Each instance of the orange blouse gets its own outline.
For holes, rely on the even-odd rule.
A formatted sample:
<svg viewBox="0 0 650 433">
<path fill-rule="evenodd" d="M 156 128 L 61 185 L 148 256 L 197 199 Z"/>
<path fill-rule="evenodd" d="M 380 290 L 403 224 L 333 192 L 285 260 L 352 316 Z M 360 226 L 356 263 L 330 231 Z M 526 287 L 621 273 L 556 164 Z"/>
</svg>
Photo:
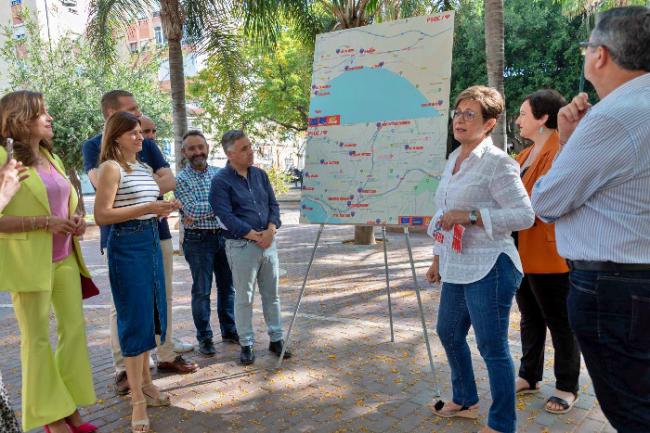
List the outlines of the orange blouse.
<svg viewBox="0 0 650 433">
<path fill-rule="evenodd" d="M 525 273 L 538 273 L 543 274 L 568 272 L 569 270 L 564 258 L 559 256 L 556 248 L 554 224 L 546 224 L 536 217 L 534 225 L 528 229 L 520 231 L 518 235 L 518 248 Z M 550 170 L 552 163 L 560 149 L 559 136 L 555 131 L 543 146 L 533 163 L 526 170 L 522 178 L 523 183 L 529 195 L 538 179 Z M 516 158 L 517 162 L 522 166 L 532 150 L 531 146 L 522 151 Z"/>
</svg>

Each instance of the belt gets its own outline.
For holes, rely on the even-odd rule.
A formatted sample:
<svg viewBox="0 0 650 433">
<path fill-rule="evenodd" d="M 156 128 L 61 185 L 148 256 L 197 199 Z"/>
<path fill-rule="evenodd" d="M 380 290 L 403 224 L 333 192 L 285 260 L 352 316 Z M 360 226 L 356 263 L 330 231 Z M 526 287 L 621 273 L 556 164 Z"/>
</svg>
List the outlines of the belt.
<svg viewBox="0 0 650 433">
<path fill-rule="evenodd" d="M 220 228 L 218 229 L 185 229 L 185 232 L 204 233 L 217 234 L 221 234 L 223 231 L 224 230 Z"/>
<path fill-rule="evenodd" d="M 643 264 L 623 263 L 592 261 L 571 260 L 567 260 L 567 264 L 571 270 L 593 271 L 608 272 L 619 272 L 642 271 L 650 271 L 650 264 Z"/>
</svg>

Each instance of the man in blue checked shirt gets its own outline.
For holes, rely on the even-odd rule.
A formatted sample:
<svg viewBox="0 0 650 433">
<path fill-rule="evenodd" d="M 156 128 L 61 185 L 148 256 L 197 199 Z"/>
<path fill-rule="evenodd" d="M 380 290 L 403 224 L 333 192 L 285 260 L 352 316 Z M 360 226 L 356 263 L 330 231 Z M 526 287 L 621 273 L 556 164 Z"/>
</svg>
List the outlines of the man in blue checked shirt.
<svg viewBox="0 0 650 433">
<path fill-rule="evenodd" d="M 222 340 L 226 342 L 238 343 L 239 339 L 235 323 L 234 308 L 234 300 L 235 294 L 231 272 L 225 253 L 225 241 L 223 235 L 223 226 L 214 213 L 208 201 L 208 196 L 212 179 L 220 169 L 206 164 L 209 151 L 207 141 L 201 132 L 193 130 L 184 134 L 181 152 L 188 162 L 187 167 L 177 175 L 175 196 L 182 204 L 182 212 L 185 230 L 183 245 L 184 255 L 190 267 L 193 281 L 192 288 L 192 312 L 200 352 L 206 356 L 214 356 L 216 352 L 213 342 L 213 334 L 210 324 L 211 307 L 210 300 L 213 274 L 216 281 L 217 291 L 217 310 Z"/>
<path fill-rule="evenodd" d="M 263 170 L 253 166 L 254 152 L 250 141 L 242 131 L 235 130 L 224 133 L 221 142 L 229 163 L 212 180 L 209 197 L 210 205 L 227 229 L 224 233 L 226 240 L 226 253 L 233 277 L 235 288 L 235 318 L 240 339 L 241 351 L 240 360 L 243 365 L 251 365 L 256 358 L 253 351 L 254 335 L 252 323 L 252 306 L 254 286 L 257 281 L 262 301 L 263 311 L 270 339 L 269 351 L 277 356 L 281 355 L 283 344 L 283 332 L 280 313 L 280 301 L 278 289 L 279 271 L 279 263 L 275 238 L 276 231 L 281 225 L 279 207 L 267 175 Z M 284 358 L 291 358 L 291 353 L 285 351 Z"/>
</svg>

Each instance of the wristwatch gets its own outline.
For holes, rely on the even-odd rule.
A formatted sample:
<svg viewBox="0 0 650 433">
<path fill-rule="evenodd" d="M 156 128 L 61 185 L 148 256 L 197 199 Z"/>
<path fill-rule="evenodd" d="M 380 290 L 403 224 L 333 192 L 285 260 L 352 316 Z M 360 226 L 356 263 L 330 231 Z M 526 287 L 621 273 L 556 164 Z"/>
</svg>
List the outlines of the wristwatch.
<svg viewBox="0 0 650 433">
<path fill-rule="evenodd" d="M 471 210 L 469 213 L 469 220 L 471 225 L 475 225 L 478 220 L 478 212 L 475 210 Z"/>
</svg>

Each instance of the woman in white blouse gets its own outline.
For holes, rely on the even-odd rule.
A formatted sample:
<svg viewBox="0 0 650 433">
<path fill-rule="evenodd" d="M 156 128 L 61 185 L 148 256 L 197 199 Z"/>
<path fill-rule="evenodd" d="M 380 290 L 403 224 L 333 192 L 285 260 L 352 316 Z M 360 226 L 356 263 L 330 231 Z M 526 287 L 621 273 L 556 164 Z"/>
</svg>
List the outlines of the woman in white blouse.
<svg viewBox="0 0 650 433">
<path fill-rule="evenodd" d="M 518 164 L 504 152 L 493 145 L 490 134 L 503 110 L 504 100 L 496 89 L 483 86 L 473 86 L 462 92 L 457 98 L 453 120 L 454 137 L 462 144 L 450 156 L 436 194 L 437 215 L 434 219 L 437 229 L 433 262 L 426 274 L 429 282 L 442 282 L 442 287 L 437 326 L 437 332 L 447 355 L 451 370 L 453 394 L 451 402 L 438 401 L 434 406 L 435 414 L 444 417 L 478 418 L 479 400 L 472 367 L 471 354 L 466 339 L 470 326 L 473 326 L 479 351 L 487 366 L 492 400 L 487 424 L 480 433 L 493 432 L 512 433 L 516 431 L 514 367 L 508 344 L 509 315 L 513 298 L 522 278 L 522 265 L 510 232 L 528 228 L 534 223 L 534 215 L 529 198 L 520 178 Z"/>
</svg>

